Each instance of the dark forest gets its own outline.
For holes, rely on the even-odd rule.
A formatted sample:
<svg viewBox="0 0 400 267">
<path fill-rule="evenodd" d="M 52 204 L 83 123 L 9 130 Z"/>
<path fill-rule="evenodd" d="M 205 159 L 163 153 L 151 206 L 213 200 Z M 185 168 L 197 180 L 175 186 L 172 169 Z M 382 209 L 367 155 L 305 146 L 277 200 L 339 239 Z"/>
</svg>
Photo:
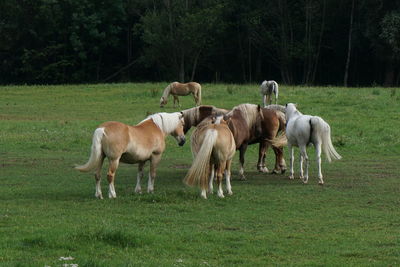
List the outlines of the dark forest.
<svg viewBox="0 0 400 267">
<path fill-rule="evenodd" d="M 267 1 L 251 0 L 12 0 L 1 0 L 0 5 L 0 84 L 52 84 L 159 81 L 247 83 L 259 83 L 267 78 L 286 84 L 355 86 L 399 86 L 400 80 L 400 1 L 386 0 L 274 0 Z"/>
</svg>

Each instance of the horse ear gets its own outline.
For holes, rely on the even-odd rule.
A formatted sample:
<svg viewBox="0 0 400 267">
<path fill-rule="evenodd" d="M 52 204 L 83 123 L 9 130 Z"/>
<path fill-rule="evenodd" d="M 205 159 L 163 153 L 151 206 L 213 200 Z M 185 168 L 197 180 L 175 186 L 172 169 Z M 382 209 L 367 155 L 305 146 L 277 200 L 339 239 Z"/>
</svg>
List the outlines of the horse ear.
<svg viewBox="0 0 400 267">
<path fill-rule="evenodd" d="M 261 109 L 260 105 L 258 103 L 257 108 L 257 110 L 260 111 Z"/>
</svg>

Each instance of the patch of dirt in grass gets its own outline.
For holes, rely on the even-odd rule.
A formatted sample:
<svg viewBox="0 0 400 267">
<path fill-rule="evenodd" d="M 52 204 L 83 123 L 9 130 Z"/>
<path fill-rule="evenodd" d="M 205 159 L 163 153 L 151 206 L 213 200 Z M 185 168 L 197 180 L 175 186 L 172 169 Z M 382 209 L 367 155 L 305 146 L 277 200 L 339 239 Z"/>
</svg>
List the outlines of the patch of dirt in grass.
<svg viewBox="0 0 400 267">
<path fill-rule="evenodd" d="M 173 164 L 175 165 L 170 165 L 170 168 L 179 169 L 188 169 L 192 166 L 188 164 Z"/>
</svg>

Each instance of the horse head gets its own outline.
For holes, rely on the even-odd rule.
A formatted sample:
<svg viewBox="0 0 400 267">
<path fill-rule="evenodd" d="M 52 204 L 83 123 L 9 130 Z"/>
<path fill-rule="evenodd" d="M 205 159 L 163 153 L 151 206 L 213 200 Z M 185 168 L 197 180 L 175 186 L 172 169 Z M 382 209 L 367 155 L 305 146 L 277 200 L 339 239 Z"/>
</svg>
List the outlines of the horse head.
<svg viewBox="0 0 400 267">
<path fill-rule="evenodd" d="M 178 123 L 176 128 L 171 132 L 171 134 L 177 141 L 179 146 L 183 146 L 184 145 L 186 140 L 184 130 L 184 126 L 185 124 L 183 114 L 182 112 L 179 112 L 178 119 L 179 119 L 179 123 Z"/>
<path fill-rule="evenodd" d="M 160 107 L 163 108 L 167 103 L 167 97 L 166 99 L 163 95 L 160 99 Z"/>
</svg>

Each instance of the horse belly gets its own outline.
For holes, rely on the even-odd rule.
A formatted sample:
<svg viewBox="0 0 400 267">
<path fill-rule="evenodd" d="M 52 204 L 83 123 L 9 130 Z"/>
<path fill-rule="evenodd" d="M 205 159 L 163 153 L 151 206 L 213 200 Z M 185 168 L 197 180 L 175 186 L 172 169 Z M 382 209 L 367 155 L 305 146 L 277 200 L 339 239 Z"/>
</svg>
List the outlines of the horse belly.
<svg viewBox="0 0 400 267">
<path fill-rule="evenodd" d="M 121 155 L 120 162 L 121 162 L 129 164 L 134 164 L 139 162 L 138 158 L 133 155 L 129 153 L 124 153 Z"/>
</svg>

